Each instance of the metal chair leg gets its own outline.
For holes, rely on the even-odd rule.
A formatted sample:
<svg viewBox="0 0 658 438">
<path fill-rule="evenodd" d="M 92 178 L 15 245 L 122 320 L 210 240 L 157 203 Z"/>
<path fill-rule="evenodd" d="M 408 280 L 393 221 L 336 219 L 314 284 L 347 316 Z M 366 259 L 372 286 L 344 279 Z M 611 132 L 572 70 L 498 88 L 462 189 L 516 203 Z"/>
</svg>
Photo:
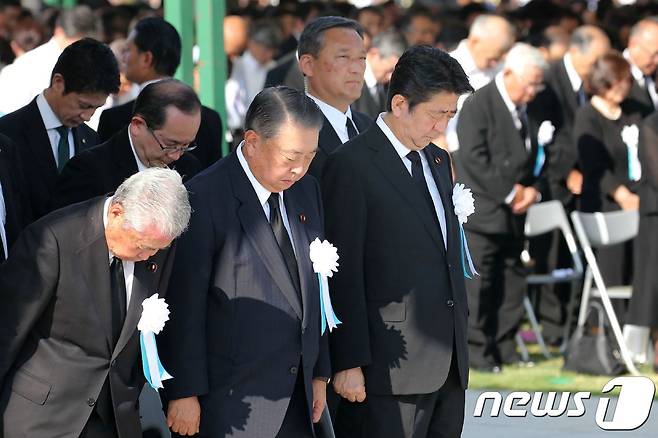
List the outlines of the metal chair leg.
<svg viewBox="0 0 658 438">
<path fill-rule="evenodd" d="M 531 303 L 528 297 L 526 296 L 523 301 L 523 304 L 527 314 L 533 331 L 537 337 L 537 341 L 539 345 L 544 356 L 548 359 L 552 357 L 549 352 L 543 338 L 540 327 L 537 320 Z"/>
</svg>

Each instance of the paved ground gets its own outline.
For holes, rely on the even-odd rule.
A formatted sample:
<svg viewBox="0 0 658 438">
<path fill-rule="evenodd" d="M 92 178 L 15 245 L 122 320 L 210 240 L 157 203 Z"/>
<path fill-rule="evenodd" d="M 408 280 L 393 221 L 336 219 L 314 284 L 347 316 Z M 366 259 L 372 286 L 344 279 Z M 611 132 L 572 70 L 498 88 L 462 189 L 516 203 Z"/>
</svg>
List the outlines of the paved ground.
<svg viewBox="0 0 658 438">
<path fill-rule="evenodd" d="M 615 438 L 619 437 L 640 438 L 658 438 L 658 401 L 654 401 L 648 420 L 644 425 L 634 431 L 607 431 L 600 429 L 596 423 L 595 418 L 599 397 L 593 397 L 585 402 L 586 413 L 578 418 L 564 416 L 551 418 L 535 418 L 529 414 L 525 417 L 509 418 L 502 415 L 496 418 L 487 415 L 491 409 L 491 402 L 487 402 L 482 418 L 473 416 L 477 398 L 482 391 L 467 391 L 465 424 L 462 438 L 558 438 Z M 613 412 L 612 410 L 617 399 L 612 399 L 609 411 Z"/>
</svg>

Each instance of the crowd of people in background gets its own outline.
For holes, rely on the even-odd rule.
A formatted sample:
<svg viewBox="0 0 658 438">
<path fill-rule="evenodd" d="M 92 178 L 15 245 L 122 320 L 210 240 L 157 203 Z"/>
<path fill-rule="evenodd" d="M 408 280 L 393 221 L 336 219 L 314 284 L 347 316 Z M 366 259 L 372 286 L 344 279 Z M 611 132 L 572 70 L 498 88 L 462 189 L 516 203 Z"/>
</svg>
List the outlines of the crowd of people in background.
<svg viewBox="0 0 658 438">
<path fill-rule="evenodd" d="M 622 7 L 609 0 L 536 0 L 528 2 L 471 2 L 414 4 L 406 10 L 393 0 L 360 9 L 346 2 L 282 1 L 276 6 L 251 5 L 227 11 L 223 25 L 227 68 L 225 121 L 215 110 L 202 105 L 194 88 L 173 78 L 183 55 L 180 34 L 157 10 L 143 5 L 26 9 L 17 1 L 0 1 L 0 263 L 9 258 L 22 229 L 58 209 L 114 191 L 131 175 L 153 167 L 170 167 L 197 189 L 191 204 L 203 220 L 192 214 L 192 231 L 180 239 L 187 261 L 174 264 L 172 282 L 181 287 L 198 288 L 196 269 L 204 270 L 206 279 L 226 287 L 223 268 L 213 271 L 203 258 L 223 261 L 225 253 L 206 246 L 206 237 L 222 235 L 217 222 L 237 230 L 241 224 L 215 211 L 208 184 L 229 183 L 234 170 L 253 165 L 268 179 L 283 157 L 259 155 L 269 140 L 274 118 L 285 128 L 291 119 L 272 116 L 279 111 L 299 120 L 293 143 L 316 128 L 319 147 L 306 165 L 319 186 L 305 182 L 290 197 L 306 205 L 308 217 L 299 210 L 299 220 L 313 227 L 327 218 L 327 233 L 347 248 L 341 273 L 331 281 L 337 290 L 336 309 L 349 321 L 320 348 L 317 377 L 335 379 L 333 397 L 348 399 L 338 411 L 337 432 L 359 429 L 367 416 L 354 404 L 366 397 L 358 382 L 374 382 L 373 402 L 385 410 L 391 404 L 378 392 L 419 391 L 412 375 L 447 380 L 457 388 L 466 386 L 464 359 L 468 353 L 470 368 L 496 373 L 520 361 L 516 338 L 524 317 L 525 278 L 539 265 L 549 270 L 571 267 L 565 242 L 554 236 L 527 243 L 523 229 L 526 212 L 536 203 L 557 199 L 566 211 L 601 212 L 627 210 L 640 212 L 639 239 L 597 251 L 597 259 L 607 286 L 633 284 L 632 300 L 617 309 L 624 322 L 650 328 L 655 346 L 654 368 L 658 371 L 658 271 L 652 267 L 658 247 L 658 4 L 646 0 Z M 431 370 L 407 365 L 408 357 L 432 355 L 430 349 L 408 341 L 396 363 L 397 373 L 384 382 L 371 360 L 383 360 L 399 334 L 386 327 L 359 327 L 365 313 L 377 312 L 395 323 L 412 317 L 411 305 L 402 301 L 372 310 L 346 292 L 353 287 L 346 275 L 381 286 L 379 292 L 401 280 L 395 265 L 426 279 L 434 275 L 408 263 L 415 256 L 457 257 L 446 235 L 456 236 L 440 200 L 449 176 L 473 190 L 476 211 L 463 226 L 478 274 L 463 287 L 469 313 L 458 296 L 446 296 L 446 307 L 464 310 L 463 326 L 445 340 L 454 358 Z M 423 154 L 399 154 L 412 178 L 427 190 L 418 206 L 438 228 L 436 249 L 416 250 L 397 238 L 391 224 L 405 225 L 407 218 L 398 210 L 382 210 L 390 222 L 371 219 L 361 207 L 379 205 L 378 190 L 386 184 L 374 167 L 390 165 L 359 151 L 387 140 L 397 149 L 401 136 L 420 149 L 431 143 Z M 558 285 L 544 288 L 534 304 L 548 344 L 563 345 L 571 290 Z M 450 106 L 431 92 L 439 90 L 455 97 L 456 108 L 438 113 L 428 104 Z M 205 391 L 206 380 L 193 391 L 176 386 L 188 382 L 182 378 L 171 384 L 178 399 Z M 391 246 L 408 255 L 408 260 L 373 262 Z M 182 414 L 173 420 L 183 435 L 199 427 Z M 355 224 L 381 231 L 381 238 L 360 240 Z M 260 199 L 267 216 L 278 214 L 279 199 Z M 241 246 L 227 238 L 239 268 L 246 259 Z M 176 296 L 172 299 L 203 313 L 206 305 Z M 173 327 L 201 329 L 193 314 Z M 172 359 L 194 388 L 197 375 Z M 220 165 L 222 140 L 230 144 L 231 158 Z M 450 263 L 441 280 L 457 289 Z M 193 356 L 206 347 L 191 340 L 185 347 Z M 451 80 L 437 84 L 427 65 Z M 430 239 L 408 233 L 418 249 Z M 228 205 L 236 201 L 218 188 Z M 321 189 L 325 210 L 317 209 Z M 367 279 L 351 271 L 361 266 Z M 440 167 L 430 184 L 433 163 Z M 418 398 L 416 406 L 437 401 Z M 225 428 L 219 416 L 212 427 Z M 372 275 L 371 264 L 385 269 Z M 302 385 L 302 372 L 291 382 Z M 273 112 L 264 116 L 254 106 Z M 297 363 L 289 373 L 297 376 Z"/>
</svg>

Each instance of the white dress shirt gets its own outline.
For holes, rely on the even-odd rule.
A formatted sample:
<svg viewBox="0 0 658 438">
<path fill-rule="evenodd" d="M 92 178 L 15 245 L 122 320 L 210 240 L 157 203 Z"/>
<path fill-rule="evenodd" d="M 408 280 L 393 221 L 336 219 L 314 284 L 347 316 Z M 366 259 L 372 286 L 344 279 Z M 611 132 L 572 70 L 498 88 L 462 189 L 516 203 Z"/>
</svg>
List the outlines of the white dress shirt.
<svg viewBox="0 0 658 438">
<path fill-rule="evenodd" d="M 266 218 L 269 223 L 270 217 L 270 208 L 268 202 L 269 197 L 273 193 L 263 187 L 253 174 L 242 151 L 244 141 L 241 142 L 236 151 L 238 158 L 240 164 L 247 176 L 258 198 L 260 204 L 263 209 Z M 293 250 L 296 253 L 294 242 L 291 231 L 284 200 L 284 192 L 279 192 L 279 198 L 280 210 L 284 225 L 292 244 Z"/>
<path fill-rule="evenodd" d="M 495 79 L 495 84 L 513 120 L 516 129 L 521 131 L 522 127 L 521 117 L 524 117 L 524 114 L 520 113 L 517 107 L 511 99 L 506 88 L 504 83 L 503 74 L 499 73 Z M 530 137 L 527 134 L 524 142 L 526 150 L 530 151 L 532 146 Z M 521 109 L 525 111 L 526 105 L 522 105 Z M 527 119 L 526 124 L 527 126 Z"/>
<path fill-rule="evenodd" d="M 50 86 L 51 73 L 57 61 L 63 50 L 53 37 L 48 42 L 26 53 L 18 58 L 11 64 L 3 68 L 0 74 L 0 113 L 5 114 L 12 112 L 28 104 L 37 95 Z"/>
<path fill-rule="evenodd" d="M 576 93 L 578 93 L 584 83 L 579 75 L 576 71 L 571 58 L 571 56 L 568 52 L 563 58 L 563 62 L 569 80 L 573 90 Z"/>
<path fill-rule="evenodd" d="M 0 182 L 0 239 L 2 243 L 2 247 L 0 249 L 4 253 L 5 259 L 8 257 L 8 250 L 6 230 L 5 228 L 6 224 L 6 207 L 4 199 L 2 186 Z"/>
<path fill-rule="evenodd" d="M 447 233 L 445 211 L 438 188 L 433 176 L 428 162 L 423 152 L 419 150 L 424 177 L 429 190 L 440 226 L 445 249 L 447 246 Z M 378 117 L 376 123 L 391 143 L 410 175 L 412 175 L 412 163 L 407 156 L 411 150 L 401 143 L 385 122 L 382 113 Z"/>
<path fill-rule="evenodd" d="M 147 169 L 148 167 L 141 160 L 137 154 L 134 146 L 130 132 L 130 124 L 128 127 L 128 134 L 130 146 L 136 162 L 138 170 L 138 172 L 140 172 Z"/>
<path fill-rule="evenodd" d="M 475 61 L 468 48 L 467 44 L 467 40 L 462 40 L 457 47 L 450 55 L 457 60 L 468 77 L 469 82 L 474 89 L 477 90 L 490 83 L 501 70 L 502 62 L 495 68 L 482 70 L 477 68 Z M 449 120 L 445 134 L 448 147 L 451 152 L 459 149 L 459 143 L 456 130 L 458 121 L 459 113 L 456 116 Z M 468 96 L 463 95 L 459 98 L 457 107 L 459 111 L 462 107 L 464 102 Z"/>
<path fill-rule="evenodd" d="M 635 81 L 644 89 L 648 88 L 649 93 L 654 106 L 654 108 L 658 108 L 658 93 L 655 82 L 651 77 L 645 77 L 644 73 L 633 63 L 627 48 L 623 53 L 624 58 L 628 61 L 631 67 L 631 73 Z M 650 83 L 646 84 L 647 80 Z"/>
<path fill-rule="evenodd" d="M 344 113 L 314 96 L 307 93 L 310 98 L 314 100 L 335 131 L 342 143 L 348 142 L 349 137 L 346 125 L 348 117 L 350 119 L 357 133 L 359 132 L 353 119 L 351 109 L 349 106 L 346 112 Z"/>
<path fill-rule="evenodd" d="M 126 310 L 129 308 L 133 282 L 134 278 L 134 267 L 135 263 L 131 261 L 122 260 L 127 297 L 126 298 Z M 106 228 L 108 223 L 108 212 L 112 197 L 108 197 L 105 201 L 103 209 L 103 220 L 104 228 Z M 109 262 L 110 266 L 115 255 L 108 249 Z"/>
<path fill-rule="evenodd" d="M 58 117 L 55 114 L 46 100 L 42 91 L 42 93 L 37 96 L 37 105 L 46 129 L 55 161 L 55 162 L 59 167 L 58 154 L 58 146 L 60 135 L 57 130 L 62 124 Z M 75 152 L 72 130 L 68 129 L 69 159 L 73 156 Z"/>
<path fill-rule="evenodd" d="M 368 61 L 366 61 L 366 66 L 364 74 L 364 83 L 371 95 L 375 100 L 379 99 L 377 92 L 377 88 L 378 84 L 377 80 Z"/>
</svg>

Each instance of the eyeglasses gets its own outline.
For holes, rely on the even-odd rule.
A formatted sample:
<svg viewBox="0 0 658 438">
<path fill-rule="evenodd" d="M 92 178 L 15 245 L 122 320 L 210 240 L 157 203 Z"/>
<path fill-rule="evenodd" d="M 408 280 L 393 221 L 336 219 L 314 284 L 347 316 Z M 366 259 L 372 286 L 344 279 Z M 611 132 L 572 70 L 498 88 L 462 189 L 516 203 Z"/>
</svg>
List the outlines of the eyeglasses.
<svg viewBox="0 0 658 438">
<path fill-rule="evenodd" d="M 161 149 L 165 154 L 182 153 L 194 150 L 198 145 L 194 141 L 190 143 L 186 144 L 179 145 L 173 146 L 164 146 L 157 137 L 152 129 L 147 125 L 145 125 L 147 129 L 151 134 Z"/>
</svg>

